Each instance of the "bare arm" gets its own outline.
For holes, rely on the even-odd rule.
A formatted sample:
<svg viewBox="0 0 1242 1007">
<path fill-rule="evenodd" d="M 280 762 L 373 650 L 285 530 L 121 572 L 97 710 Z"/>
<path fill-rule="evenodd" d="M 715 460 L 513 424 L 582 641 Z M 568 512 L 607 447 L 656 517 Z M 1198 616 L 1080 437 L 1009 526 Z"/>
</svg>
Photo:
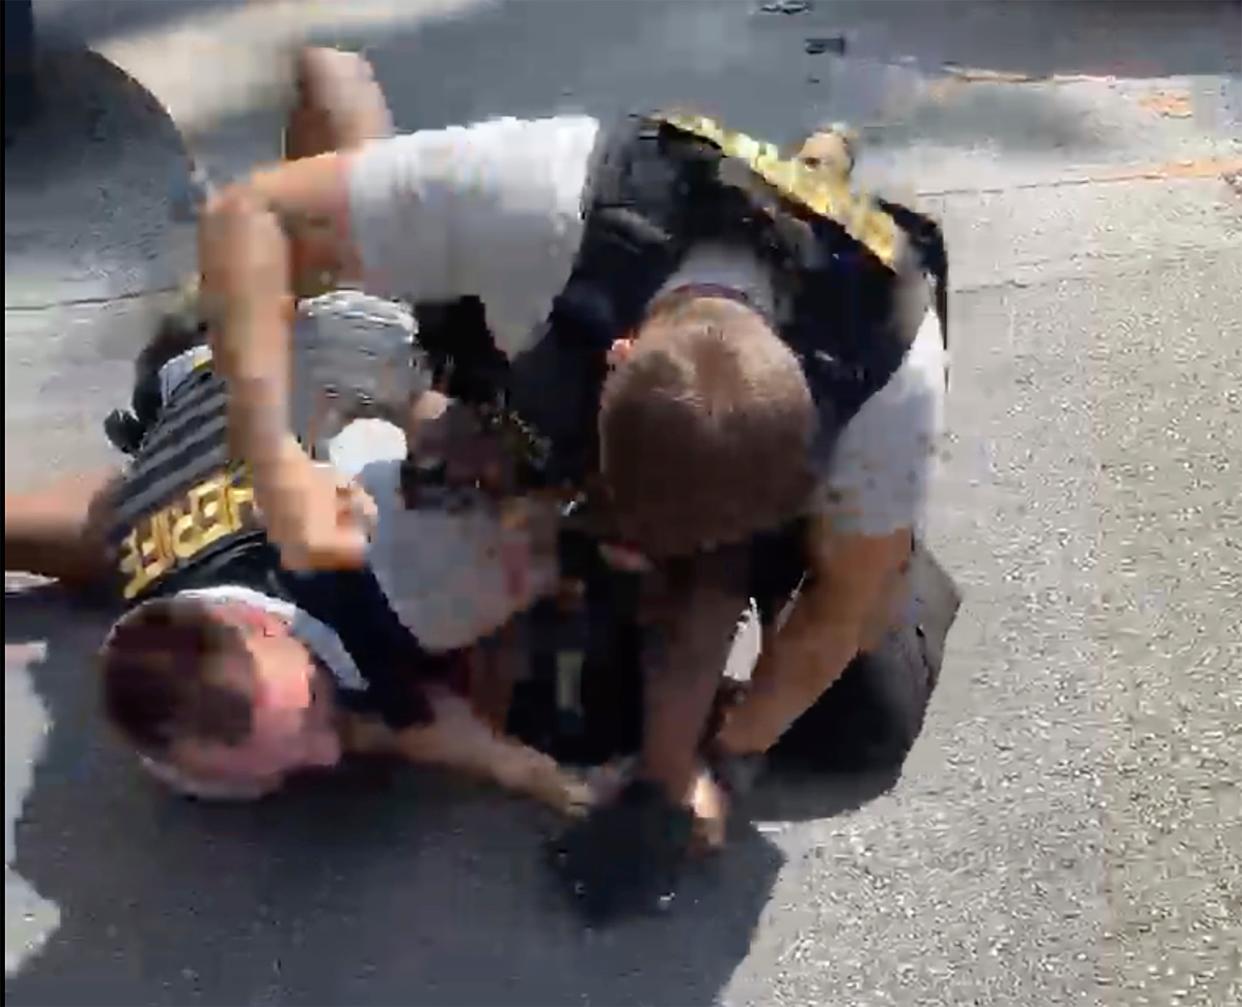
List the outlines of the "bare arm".
<svg viewBox="0 0 1242 1007">
<path fill-rule="evenodd" d="M 673 800 L 686 800 L 699 767 L 699 746 L 728 655 L 739 617 L 746 606 L 745 593 L 731 564 L 740 560 L 736 555 L 691 560 L 665 584 L 661 622 L 664 642 L 660 652 L 644 656 L 644 725 L 639 774 L 661 785 Z"/>
<path fill-rule="evenodd" d="M 351 153 L 342 151 L 326 153 L 307 159 L 277 164 L 257 171 L 242 185 L 258 203 L 272 210 L 279 219 L 289 245 L 290 278 L 293 290 L 300 296 L 309 296 L 348 282 L 360 281 L 362 273 L 359 252 L 352 236 L 349 216 L 348 179 Z"/>
<path fill-rule="evenodd" d="M 723 750 L 738 754 L 764 752 L 834 683 L 865 643 L 899 583 L 910 553 L 912 536 L 908 528 L 880 537 L 834 534 L 827 519 L 816 519 L 807 538 L 812 581 L 795 602 L 787 620 L 761 654 L 747 697 L 731 712 L 717 739 Z"/>
<path fill-rule="evenodd" d="M 314 463 L 286 427 L 288 395 L 287 378 L 281 373 L 271 376 L 248 376 L 243 372 L 233 374 L 228 402 L 228 422 L 236 453 L 252 465 L 256 498 L 270 539 L 280 549 L 283 565 L 291 569 L 328 569 L 355 568 L 364 565 L 366 548 L 375 512 L 374 503 L 361 488 L 340 478 L 330 466 Z M 228 326 L 221 339 L 243 340 L 268 338 L 255 327 L 268 328 L 290 324 L 276 317 L 263 321 L 238 321 Z"/>
<path fill-rule="evenodd" d="M 294 304 L 288 285 L 288 247 L 277 218 L 243 189 L 235 189 L 212 201 L 200 224 L 200 262 L 203 272 L 203 290 L 212 322 L 216 364 L 229 383 L 228 416 L 233 452 L 253 466 L 256 496 L 270 538 L 280 548 L 283 562 L 292 568 L 336 568 L 362 565 L 368 529 L 359 511 L 360 492 L 341 485 L 331 468 L 314 464 L 288 430 L 290 369 L 289 350 Z"/>
<path fill-rule="evenodd" d="M 499 733 L 474 712 L 466 700 L 446 693 L 430 696 L 435 716 L 433 723 L 394 731 L 376 719 L 349 714 L 343 725 L 343 739 L 348 752 L 392 756 L 415 764 L 436 766 L 479 779 L 532 798 L 564 814 L 580 814 L 592 800 L 589 786 L 562 768 L 553 758 Z"/>
<path fill-rule="evenodd" d="M 56 578 L 71 586 L 85 588 L 102 582 L 108 573 L 106 536 L 115 486 L 119 478 L 118 469 L 110 468 L 99 471 L 68 475 L 37 491 L 5 495 L 4 532 L 5 569 Z"/>
</svg>

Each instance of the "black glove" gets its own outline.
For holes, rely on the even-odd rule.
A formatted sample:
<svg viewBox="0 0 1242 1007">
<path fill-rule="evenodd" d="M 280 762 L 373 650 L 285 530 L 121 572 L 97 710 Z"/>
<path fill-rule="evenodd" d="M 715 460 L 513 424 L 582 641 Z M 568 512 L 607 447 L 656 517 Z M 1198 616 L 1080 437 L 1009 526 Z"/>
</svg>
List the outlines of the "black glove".
<svg viewBox="0 0 1242 1007">
<path fill-rule="evenodd" d="M 628 784 L 615 801 L 592 812 L 588 818 L 570 827 L 551 847 L 552 866 L 588 922 L 603 924 L 621 916 L 657 910 L 673 893 L 693 832 L 693 816 L 689 810 L 669 800 L 659 786 L 639 779 Z"/>
</svg>

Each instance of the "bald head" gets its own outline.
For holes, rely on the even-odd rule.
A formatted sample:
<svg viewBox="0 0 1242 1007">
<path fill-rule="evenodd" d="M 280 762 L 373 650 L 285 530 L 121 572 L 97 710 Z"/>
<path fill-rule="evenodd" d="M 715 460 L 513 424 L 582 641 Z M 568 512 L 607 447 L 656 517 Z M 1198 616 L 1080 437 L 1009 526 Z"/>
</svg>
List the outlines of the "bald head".
<svg viewBox="0 0 1242 1007">
<path fill-rule="evenodd" d="M 798 360 L 758 313 L 737 302 L 715 296 L 679 299 L 658 307 L 641 325 L 631 353 L 615 369 L 605 384 L 600 413 L 601 463 L 622 534 L 653 556 L 681 555 L 711 545 L 738 541 L 761 529 L 773 527 L 795 516 L 809 491 L 808 453 L 816 421 L 811 395 Z"/>
</svg>

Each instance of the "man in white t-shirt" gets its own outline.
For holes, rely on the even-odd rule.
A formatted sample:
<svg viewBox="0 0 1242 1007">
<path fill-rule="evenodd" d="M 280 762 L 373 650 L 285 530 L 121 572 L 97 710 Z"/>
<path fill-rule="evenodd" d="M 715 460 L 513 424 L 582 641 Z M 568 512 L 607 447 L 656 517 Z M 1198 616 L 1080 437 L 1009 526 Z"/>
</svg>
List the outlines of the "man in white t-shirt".
<svg viewBox="0 0 1242 1007">
<path fill-rule="evenodd" d="M 562 423 L 585 400 L 573 432 L 591 460 L 565 470 L 606 499 L 617 536 L 609 553 L 619 564 L 654 569 L 663 591 L 663 645 L 646 682 L 643 737 L 632 804 L 693 804 L 719 835 L 732 774 L 722 768 L 771 749 L 891 623 L 924 514 L 941 425 L 947 369 L 943 249 L 934 225 L 902 208 L 850 195 L 848 152 L 832 134 L 813 139 L 793 161 L 779 161 L 771 149 L 697 119 L 645 120 L 636 134 L 610 130 L 589 116 L 504 120 L 374 139 L 354 150 L 326 154 L 260 171 L 210 204 L 200 232 L 204 282 L 223 324 L 223 344 L 238 349 L 231 377 L 245 386 L 251 448 L 277 459 L 282 394 L 272 379 L 288 356 L 286 256 L 303 290 L 347 284 L 420 305 L 474 298 L 484 307 L 488 335 L 519 377 L 515 400 Z M 748 585 L 740 573 L 738 544 L 799 518 L 791 602 L 766 635 L 750 687 L 700 744 Z M 291 502 L 271 536 L 283 547 L 331 564 L 339 524 L 313 525 L 316 510 Z M 360 73 L 355 102 L 367 110 L 383 106 L 373 81 Z M 560 367 L 594 338 L 586 370 Z M 606 250 L 609 226 L 626 234 Z M 625 242 L 652 252 L 626 257 Z"/>
</svg>

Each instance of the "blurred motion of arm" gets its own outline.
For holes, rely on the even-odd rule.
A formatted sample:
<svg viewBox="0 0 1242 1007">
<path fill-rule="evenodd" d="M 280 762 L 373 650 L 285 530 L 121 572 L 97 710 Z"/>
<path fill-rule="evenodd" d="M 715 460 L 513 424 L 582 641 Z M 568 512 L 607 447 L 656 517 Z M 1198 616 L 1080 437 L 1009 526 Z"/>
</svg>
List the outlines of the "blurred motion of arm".
<svg viewBox="0 0 1242 1007">
<path fill-rule="evenodd" d="M 719 554 L 680 561 L 660 574 L 657 623 L 663 644 L 644 657 L 644 727 L 639 774 L 661 786 L 670 798 L 682 802 L 692 791 L 698 770 L 700 742 L 723 674 L 739 620 L 748 603 L 741 575 L 745 570 L 743 550 L 722 550 Z"/>
<path fill-rule="evenodd" d="M 314 464 L 288 429 L 291 372 L 290 355 L 293 301 L 289 286 L 289 256 L 287 242 L 276 217 L 244 189 L 230 189 L 209 204 L 200 222 L 199 247 L 204 302 L 212 328 L 216 363 L 229 385 L 229 426 L 235 453 L 253 465 L 256 495 L 271 539 L 281 551 L 283 563 L 292 568 L 358 567 L 364 562 L 367 534 L 358 491 L 342 485 L 330 468 Z"/>
</svg>

